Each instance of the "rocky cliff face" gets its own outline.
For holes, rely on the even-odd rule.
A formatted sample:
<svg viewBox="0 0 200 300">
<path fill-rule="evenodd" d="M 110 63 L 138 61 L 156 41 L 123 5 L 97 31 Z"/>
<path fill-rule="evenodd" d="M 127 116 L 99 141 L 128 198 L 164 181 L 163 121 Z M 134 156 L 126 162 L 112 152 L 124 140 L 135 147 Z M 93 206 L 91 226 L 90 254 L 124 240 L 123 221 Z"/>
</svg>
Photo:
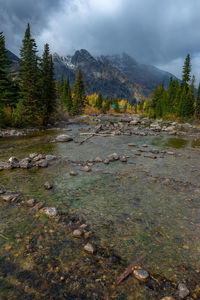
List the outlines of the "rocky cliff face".
<svg viewBox="0 0 200 300">
<path fill-rule="evenodd" d="M 53 56 L 56 77 L 59 81 L 63 73 L 65 79 L 69 73 L 71 85 L 74 82 L 77 70 L 81 69 L 83 73 L 87 93 L 92 93 L 100 91 L 102 92 L 104 96 L 113 97 L 117 96 L 123 98 L 127 98 L 130 100 L 139 99 L 141 94 L 147 96 L 152 93 L 152 92 L 155 87 L 163 82 L 167 85 L 172 74 L 162 71 L 155 67 L 148 65 L 142 65 L 137 62 L 127 54 L 107 56 L 94 57 L 86 50 L 83 49 L 75 52 L 73 56 L 62 57 L 55 53 Z"/>
</svg>

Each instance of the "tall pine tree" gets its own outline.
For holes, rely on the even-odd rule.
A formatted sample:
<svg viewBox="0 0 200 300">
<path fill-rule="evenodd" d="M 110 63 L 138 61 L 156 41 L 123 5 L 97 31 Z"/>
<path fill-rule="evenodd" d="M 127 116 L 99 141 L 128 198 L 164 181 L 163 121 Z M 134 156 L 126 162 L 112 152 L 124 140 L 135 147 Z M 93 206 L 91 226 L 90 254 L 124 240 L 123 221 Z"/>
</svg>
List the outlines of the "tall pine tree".
<svg viewBox="0 0 200 300">
<path fill-rule="evenodd" d="M 75 82 L 73 86 L 73 100 L 72 115 L 78 115 L 82 113 L 86 103 L 85 87 L 84 85 L 83 78 L 81 70 L 79 70 L 77 75 L 76 78 Z"/>
<path fill-rule="evenodd" d="M 200 83 L 198 87 L 197 97 L 195 111 L 195 115 L 199 120 L 200 118 Z"/>
<path fill-rule="evenodd" d="M 20 86 L 20 95 L 21 97 L 19 106 L 22 110 L 21 112 L 24 117 L 24 123 L 29 124 L 33 124 L 37 120 L 38 116 L 38 112 L 40 109 L 38 111 L 39 98 L 40 97 L 39 88 L 39 81 L 40 83 L 38 64 L 37 47 L 35 41 L 31 36 L 30 29 L 30 25 L 28 24 L 26 29 L 22 47 L 20 53 L 21 62 L 20 60 L 21 67 L 20 72 L 21 79 Z"/>
<path fill-rule="evenodd" d="M 50 118 L 56 107 L 56 92 L 54 76 L 52 56 L 50 54 L 49 46 L 47 43 L 44 47 L 44 51 L 41 62 L 41 83 L 40 81 L 41 87 L 41 97 L 39 100 L 40 104 L 39 107 L 41 112 L 41 116 L 43 121 L 43 123 L 45 126 L 48 122 Z"/>
</svg>

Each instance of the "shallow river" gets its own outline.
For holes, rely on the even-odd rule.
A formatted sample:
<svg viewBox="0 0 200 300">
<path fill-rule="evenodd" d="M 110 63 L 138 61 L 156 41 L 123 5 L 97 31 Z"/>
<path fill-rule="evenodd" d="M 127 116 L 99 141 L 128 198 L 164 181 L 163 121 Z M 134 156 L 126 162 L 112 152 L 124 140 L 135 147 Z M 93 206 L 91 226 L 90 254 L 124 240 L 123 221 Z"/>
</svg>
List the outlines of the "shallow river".
<svg viewBox="0 0 200 300">
<path fill-rule="evenodd" d="M 81 145 L 74 142 L 64 143 L 48 143 L 50 137 L 67 132 L 64 129 L 37 133 L 24 137 L 0 138 L 0 160 L 7 160 L 12 156 L 22 159 L 31 153 L 52 154 L 60 158 L 52 162 L 48 168 L 27 170 L 17 169 L 0 172 L 0 184 L 8 190 L 19 192 L 45 202 L 45 206 L 56 206 L 61 211 L 80 218 L 89 226 L 95 237 L 95 242 L 99 248 L 108 248 L 121 258 L 123 266 L 109 269 L 102 257 L 101 270 L 82 249 L 83 241 L 75 240 L 70 233 L 72 230 L 52 221 L 43 215 L 33 215 L 30 210 L 0 201 L 0 295 L 1 299 L 101 299 L 100 294 L 107 299 L 159 299 L 163 297 L 148 295 L 144 286 L 130 277 L 115 290 L 114 282 L 123 269 L 143 254 L 146 256 L 141 266 L 153 274 L 158 274 L 170 280 L 175 284 L 181 281 L 188 282 L 193 288 L 194 293 L 199 292 L 200 286 L 196 284 L 200 270 L 200 208 L 199 204 L 200 194 L 200 151 L 197 143 L 188 138 L 184 139 L 162 135 L 155 137 L 148 136 L 144 137 L 134 136 L 94 137 Z M 97 163 L 92 166 L 92 171 L 88 173 L 82 172 L 79 164 L 98 157 L 105 158 L 113 152 L 129 156 L 127 164 L 117 161 L 109 164 Z M 69 271 L 77 274 L 77 280 L 67 281 L 58 288 L 55 283 L 49 284 L 44 275 L 55 271 L 54 275 L 61 271 L 69 275 Z M 30 242 L 38 250 L 34 252 L 43 258 L 36 261 L 37 267 L 30 251 Z M 46 181 L 53 183 L 54 187 L 51 191 L 43 189 Z M 93 276 L 90 282 L 80 284 L 79 280 L 85 276 Z M 73 125 L 70 134 L 78 136 L 78 125 Z M 70 170 L 78 170 L 78 176 L 74 177 L 69 175 Z M 153 149 L 159 150 L 158 154 L 148 153 Z M 146 154 L 155 155 L 156 159 L 148 158 Z M 129 147 L 128 143 L 134 143 L 138 147 Z M 86 292 L 92 288 L 92 293 Z M 100 285 L 101 280 L 104 284 Z"/>
</svg>

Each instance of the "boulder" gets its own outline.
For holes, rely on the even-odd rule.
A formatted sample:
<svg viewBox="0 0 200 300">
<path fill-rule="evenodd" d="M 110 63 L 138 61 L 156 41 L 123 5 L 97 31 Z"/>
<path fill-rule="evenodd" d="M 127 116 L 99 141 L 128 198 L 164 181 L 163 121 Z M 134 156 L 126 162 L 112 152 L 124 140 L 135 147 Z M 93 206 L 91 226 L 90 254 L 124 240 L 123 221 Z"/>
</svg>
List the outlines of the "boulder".
<svg viewBox="0 0 200 300">
<path fill-rule="evenodd" d="M 48 167 L 48 163 L 47 160 L 43 159 L 42 159 L 38 161 L 36 161 L 35 166 L 44 168 Z"/>
<path fill-rule="evenodd" d="M 12 168 L 18 168 L 19 166 L 19 162 L 17 158 L 15 157 L 10 157 L 8 161 L 8 163 L 10 163 Z"/>
<path fill-rule="evenodd" d="M 1 161 L 0 164 L 0 168 L 1 170 L 5 170 L 12 169 L 12 165 L 11 164 L 7 162 Z"/>
<path fill-rule="evenodd" d="M 32 166 L 30 158 L 26 158 L 22 159 L 19 163 L 19 167 L 23 169 L 27 169 L 32 167 Z"/>
<path fill-rule="evenodd" d="M 55 142 L 68 142 L 73 141 L 73 138 L 68 135 L 63 134 L 58 136 L 57 136 L 54 141 Z"/>
</svg>

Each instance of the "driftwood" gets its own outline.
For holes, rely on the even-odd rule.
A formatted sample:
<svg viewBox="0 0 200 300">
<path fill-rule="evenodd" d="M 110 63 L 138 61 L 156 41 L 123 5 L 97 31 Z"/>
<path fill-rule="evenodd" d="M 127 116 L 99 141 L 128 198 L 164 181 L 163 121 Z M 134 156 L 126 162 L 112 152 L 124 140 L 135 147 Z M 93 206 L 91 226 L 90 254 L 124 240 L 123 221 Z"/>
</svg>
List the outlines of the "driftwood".
<svg viewBox="0 0 200 300">
<path fill-rule="evenodd" d="M 128 267 L 125 270 L 121 275 L 117 278 L 116 285 L 118 285 L 125 279 L 126 279 L 133 270 L 133 268 L 139 264 L 144 260 L 145 256 L 144 254 L 143 256 L 141 256 Z"/>
<path fill-rule="evenodd" d="M 94 136 L 96 134 L 90 134 L 90 136 L 89 136 L 85 139 L 78 144 L 81 145 L 88 140 Z"/>
</svg>

